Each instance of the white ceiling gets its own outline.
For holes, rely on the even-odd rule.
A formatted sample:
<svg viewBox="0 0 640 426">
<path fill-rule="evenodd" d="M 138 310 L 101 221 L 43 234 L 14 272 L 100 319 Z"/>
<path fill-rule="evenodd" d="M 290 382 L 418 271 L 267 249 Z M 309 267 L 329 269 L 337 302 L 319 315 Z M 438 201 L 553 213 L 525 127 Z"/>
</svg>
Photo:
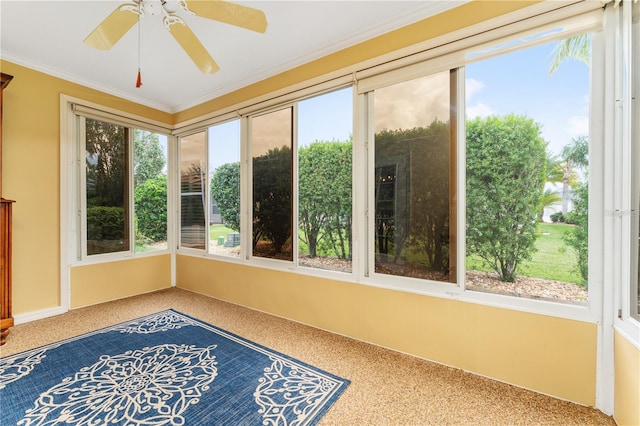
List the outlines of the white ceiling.
<svg viewBox="0 0 640 426">
<path fill-rule="evenodd" d="M 0 0 L 1 26 L 0 55 L 3 59 L 145 105 L 169 112 L 177 112 L 352 45 L 454 7 L 466 1 L 449 0 L 413 1 L 239 1 L 235 3 L 263 10 L 269 23 L 266 33 L 262 34 L 196 16 L 186 16 L 185 20 L 221 68 L 216 74 L 202 74 L 162 25 L 162 16 L 143 16 L 141 24 L 140 56 L 143 86 L 135 88 L 138 65 L 138 30 L 136 25 L 110 50 L 104 52 L 83 45 L 84 38 L 123 1 L 28 1 Z"/>
</svg>

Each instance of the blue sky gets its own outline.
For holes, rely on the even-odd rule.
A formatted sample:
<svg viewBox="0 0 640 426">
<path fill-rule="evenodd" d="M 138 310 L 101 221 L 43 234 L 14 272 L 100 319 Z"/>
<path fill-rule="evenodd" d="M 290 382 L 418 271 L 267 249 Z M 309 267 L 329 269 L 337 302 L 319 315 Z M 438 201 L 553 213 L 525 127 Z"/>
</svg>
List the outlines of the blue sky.
<svg viewBox="0 0 640 426">
<path fill-rule="evenodd" d="M 548 143 L 551 151 L 559 155 L 562 147 L 578 136 L 588 136 L 589 98 L 589 67 L 585 64 L 569 58 L 552 75 L 548 74 L 554 43 L 550 43 L 471 63 L 466 66 L 466 108 L 467 118 L 490 115 L 523 114 L 532 118 L 541 125 L 541 134 Z M 298 143 L 302 147 L 316 140 L 347 140 L 352 134 L 352 92 L 350 87 L 298 102 Z M 240 133 L 239 120 L 209 128 L 212 170 L 222 163 L 239 161 L 239 147 Z M 424 94 L 416 94 L 418 98 Z"/>
<path fill-rule="evenodd" d="M 542 135 L 553 152 L 559 154 L 562 146 L 570 143 L 571 139 L 578 136 L 588 136 L 589 98 L 589 66 L 570 58 L 564 61 L 552 75 L 547 75 L 554 45 L 551 43 L 472 63 L 466 66 L 466 79 L 467 117 L 471 118 L 493 114 L 504 115 L 512 113 L 525 114 L 542 125 Z"/>
</svg>

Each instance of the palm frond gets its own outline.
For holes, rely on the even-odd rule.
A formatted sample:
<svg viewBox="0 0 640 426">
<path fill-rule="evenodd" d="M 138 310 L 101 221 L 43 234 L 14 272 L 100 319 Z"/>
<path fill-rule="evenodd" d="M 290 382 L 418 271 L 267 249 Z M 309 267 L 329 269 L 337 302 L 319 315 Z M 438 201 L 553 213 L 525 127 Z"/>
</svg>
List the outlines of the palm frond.
<svg viewBox="0 0 640 426">
<path fill-rule="evenodd" d="M 580 34 L 557 42 L 555 47 L 552 53 L 553 57 L 548 73 L 552 75 L 567 58 L 573 58 L 588 65 L 590 62 L 590 52 L 591 40 L 588 33 Z"/>
</svg>

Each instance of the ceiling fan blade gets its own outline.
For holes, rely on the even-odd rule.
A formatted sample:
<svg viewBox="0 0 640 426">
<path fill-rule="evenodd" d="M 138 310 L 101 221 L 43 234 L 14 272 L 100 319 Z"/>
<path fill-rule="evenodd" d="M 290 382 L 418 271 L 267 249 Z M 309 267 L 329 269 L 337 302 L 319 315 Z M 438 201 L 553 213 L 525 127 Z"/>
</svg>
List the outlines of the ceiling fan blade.
<svg viewBox="0 0 640 426">
<path fill-rule="evenodd" d="M 249 7 L 227 2 L 220 0 L 195 0 L 193 1 L 188 1 L 187 8 L 198 16 L 222 22 L 261 33 L 265 32 L 267 28 L 267 20 L 263 11 Z"/>
<path fill-rule="evenodd" d="M 111 49 L 120 39 L 127 32 L 138 22 L 138 15 L 137 11 L 138 5 L 134 3 L 126 3 L 119 6 L 106 18 L 85 38 L 84 43 L 88 46 L 98 49 L 105 50 Z"/>
<path fill-rule="evenodd" d="M 208 74 L 212 74 L 219 70 L 219 66 L 217 64 L 190 28 L 181 18 L 171 15 L 165 18 L 165 25 L 171 34 L 176 40 L 191 59 L 202 72 Z"/>
</svg>

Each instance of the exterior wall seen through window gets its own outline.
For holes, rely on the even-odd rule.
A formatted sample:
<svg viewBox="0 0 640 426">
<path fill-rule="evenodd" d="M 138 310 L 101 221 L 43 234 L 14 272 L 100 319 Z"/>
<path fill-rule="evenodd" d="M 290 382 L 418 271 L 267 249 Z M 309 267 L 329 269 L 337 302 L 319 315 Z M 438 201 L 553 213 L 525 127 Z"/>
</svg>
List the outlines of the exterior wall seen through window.
<svg viewBox="0 0 640 426">
<path fill-rule="evenodd" d="M 456 128 L 455 103 L 456 70 L 442 72 L 374 90 L 374 120 L 375 136 L 373 201 L 375 214 L 374 234 L 375 272 L 385 274 L 456 283 L 455 204 L 455 133 L 451 130 Z"/>
<path fill-rule="evenodd" d="M 190 248 L 205 249 L 206 242 L 205 206 L 206 202 L 206 165 L 205 161 L 206 147 L 206 134 L 205 131 L 181 138 L 180 145 L 180 246 Z"/>
</svg>

